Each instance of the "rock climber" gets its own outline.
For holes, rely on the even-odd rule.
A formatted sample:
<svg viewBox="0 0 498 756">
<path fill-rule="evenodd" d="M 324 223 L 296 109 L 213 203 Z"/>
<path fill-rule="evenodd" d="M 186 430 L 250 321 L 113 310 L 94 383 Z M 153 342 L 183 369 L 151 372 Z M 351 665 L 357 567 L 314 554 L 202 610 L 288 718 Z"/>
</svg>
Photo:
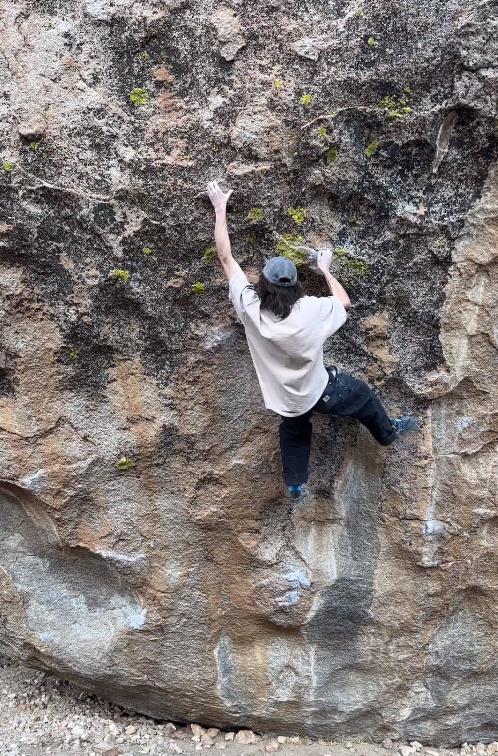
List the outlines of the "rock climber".
<svg viewBox="0 0 498 756">
<path fill-rule="evenodd" d="M 275 412 L 281 417 L 279 431 L 283 476 L 290 497 L 297 500 L 303 496 L 308 479 L 312 429 L 310 419 L 313 412 L 356 418 L 365 426 L 379 443 L 386 446 L 394 442 L 400 433 L 417 428 L 416 419 L 409 417 L 390 418 L 373 390 L 365 382 L 333 367 L 324 367 L 323 344 L 345 323 L 351 302 L 344 288 L 329 271 L 332 255 L 329 249 L 318 250 L 311 260 L 312 267 L 324 277 L 331 295 L 319 297 L 305 295 L 299 280 L 296 265 L 285 257 L 273 257 L 267 261 L 256 285 L 252 285 L 232 255 L 226 216 L 227 203 L 232 191 L 223 192 L 215 180 L 207 185 L 207 192 L 215 211 L 215 239 L 217 254 L 229 283 L 229 297 L 243 325 L 266 408 Z"/>
</svg>

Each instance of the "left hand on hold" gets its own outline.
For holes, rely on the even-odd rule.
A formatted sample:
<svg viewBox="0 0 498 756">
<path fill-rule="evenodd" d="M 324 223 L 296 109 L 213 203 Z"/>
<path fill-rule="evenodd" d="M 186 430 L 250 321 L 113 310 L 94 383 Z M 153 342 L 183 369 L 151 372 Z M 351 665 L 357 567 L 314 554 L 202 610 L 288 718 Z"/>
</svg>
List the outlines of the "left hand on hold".
<svg viewBox="0 0 498 756">
<path fill-rule="evenodd" d="M 215 210 L 225 210 L 229 198 L 232 193 L 232 190 L 230 190 L 226 193 L 223 192 L 216 181 L 210 181 L 207 186 L 207 192 L 209 196 L 211 202 Z"/>
</svg>

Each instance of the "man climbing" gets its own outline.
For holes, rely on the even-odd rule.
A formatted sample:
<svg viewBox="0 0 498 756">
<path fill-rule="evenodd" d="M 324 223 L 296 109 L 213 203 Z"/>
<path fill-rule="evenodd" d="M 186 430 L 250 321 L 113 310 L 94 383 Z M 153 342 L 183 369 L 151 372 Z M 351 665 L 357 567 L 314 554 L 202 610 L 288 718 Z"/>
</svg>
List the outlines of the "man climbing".
<svg viewBox="0 0 498 756">
<path fill-rule="evenodd" d="M 291 498 L 301 498 L 308 479 L 312 429 L 310 418 L 313 411 L 358 419 L 381 445 L 389 445 L 403 432 L 417 427 L 415 420 L 409 417 L 390 419 L 374 392 L 365 382 L 331 367 L 325 368 L 323 360 L 323 343 L 344 324 L 351 303 L 344 287 L 330 274 L 331 250 L 320 250 L 312 261 L 313 267 L 324 276 L 330 292 L 330 296 L 318 297 L 304 295 L 294 263 L 284 257 L 273 257 L 266 262 L 256 287 L 252 285 L 232 255 L 226 220 L 226 206 L 232 191 L 224 193 L 216 181 L 208 183 L 207 192 L 215 211 L 215 242 L 218 256 L 229 283 L 229 297 L 243 325 L 266 408 L 281 415 L 279 430 L 284 482 Z"/>
</svg>

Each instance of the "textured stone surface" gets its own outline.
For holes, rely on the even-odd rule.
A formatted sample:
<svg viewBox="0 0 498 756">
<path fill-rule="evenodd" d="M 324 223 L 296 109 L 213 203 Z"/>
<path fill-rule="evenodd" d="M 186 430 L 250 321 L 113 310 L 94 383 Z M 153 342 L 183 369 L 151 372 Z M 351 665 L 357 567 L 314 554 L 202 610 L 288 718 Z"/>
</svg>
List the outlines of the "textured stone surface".
<svg viewBox="0 0 498 756">
<path fill-rule="evenodd" d="M 111 0 L 7 2 L 2 5 L 0 288 L 2 315 L 0 378 L 0 445 L 3 485 L 0 509 L 0 650 L 25 659 L 143 713 L 210 724 L 339 736 L 400 737 L 431 743 L 497 738 L 498 676 L 497 343 L 496 36 L 491 3 L 435 2 L 385 3 L 205 3 Z M 355 304 L 347 325 L 328 347 L 328 359 L 375 382 L 391 411 L 416 412 L 422 429 L 395 448 L 381 449 L 354 423 L 315 419 L 311 500 L 294 510 L 282 496 L 275 418 L 264 412 L 241 326 L 231 313 L 220 269 L 202 256 L 212 243 L 212 213 L 203 191 L 213 177 L 234 188 L 230 224 L 235 255 L 254 274 L 283 234 L 302 234 L 308 242 L 338 246 L 335 265 Z M 307 219 L 296 226 L 288 208 L 306 207 Z M 318 279 L 303 274 L 309 292 L 321 291 Z M 263 209 L 261 221 L 247 218 L 253 208 Z M 204 295 L 191 292 L 195 282 L 205 283 Z"/>
</svg>

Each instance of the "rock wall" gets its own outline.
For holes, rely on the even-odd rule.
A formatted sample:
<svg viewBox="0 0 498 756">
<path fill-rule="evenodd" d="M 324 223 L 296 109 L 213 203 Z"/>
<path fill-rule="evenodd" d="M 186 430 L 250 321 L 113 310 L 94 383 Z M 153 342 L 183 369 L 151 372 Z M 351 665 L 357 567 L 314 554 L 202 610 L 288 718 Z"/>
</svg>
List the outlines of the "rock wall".
<svg viewBox="0 0 498 756">
<path fill-rule="evenodd" d="M 496 72 L 497 36 L 492 4 L 414 0 L 394 3 L 271 0 L 265 4 L 171 0 L 5 0 L 2 6 L 0 288 L 2 319 L 0 385 L 1 498 L 0 503 L 0 648 L 143 713 L 180 720 L 320 735 L 403 736 L 434 744 L 498 738 L 498 728 L 497 292 Z M 294 509 L 282 494 L 276 418 L 264 410 L 241 328 L 231 310 L 220 268 L 212 258 L 212 212 L 203 189 L 212 177 L 234 189 L 229 219 L 234 253 L 248 272 L 257 273 L 267 255 L 293 246 L 297 237 L 335 247 L 335 268 L 354 304 L 348 323 L 328 346 L 328 360 L 373 382 L 392 412 L 415 412 L 421 429 L 390 449 L 381 448 L 355 423 L 316 417 L 310 501 Z M 324 292 L 319 280 L 303 272 L 308 292 Z"/>
</svg>

